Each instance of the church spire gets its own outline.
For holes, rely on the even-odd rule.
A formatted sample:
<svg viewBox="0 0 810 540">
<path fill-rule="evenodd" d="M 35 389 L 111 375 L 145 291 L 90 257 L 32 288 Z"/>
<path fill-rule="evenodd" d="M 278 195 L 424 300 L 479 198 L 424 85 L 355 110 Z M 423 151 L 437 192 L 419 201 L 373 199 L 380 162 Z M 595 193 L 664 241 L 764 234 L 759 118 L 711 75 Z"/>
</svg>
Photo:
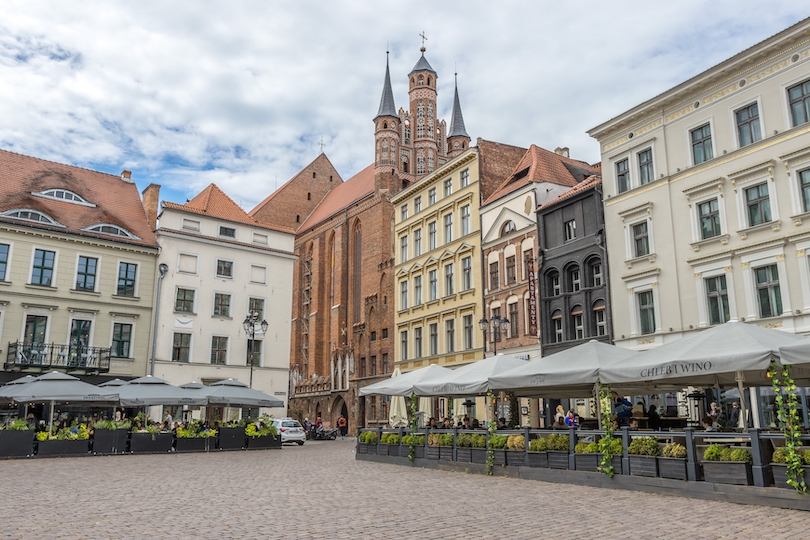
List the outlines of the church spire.
<svg viewBox="0 0 810 540">
<path fill-rule="evenodd" d="M 389 52 L 387 50 L 386 55 L 386 68 L 384 84 L 379 108 L 378 113 L 374 120 L 382 116 L 389 116 L 398 117 L 394 101 L 390 77 L 388 57 Z"/>
<path fill-rule="evenodd" d="M 470 138 L 466 131 L 463 117 L 460 105 L 457 82 L 457 72 L 455 75 L 455 88 L 454 101 L 449 132 L 448 137 L 462 136 L 468 139 Z"/>
</svg>

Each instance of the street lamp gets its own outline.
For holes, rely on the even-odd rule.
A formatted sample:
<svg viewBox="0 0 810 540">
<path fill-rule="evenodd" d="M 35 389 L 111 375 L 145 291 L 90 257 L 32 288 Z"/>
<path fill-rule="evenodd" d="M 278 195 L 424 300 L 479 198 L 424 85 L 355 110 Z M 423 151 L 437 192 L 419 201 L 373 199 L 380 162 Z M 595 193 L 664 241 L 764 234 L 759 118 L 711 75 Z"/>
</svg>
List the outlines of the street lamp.
<svg viewBox="0 0 810 540">
<path fill-rule="evenodd" d="M 252 388 L 253 372 L 254 363 L 253 354 L 253 347 L 255 339 L 255 332 L 257 324 L 261 327 L 263 334 L 267 331 L 268 323 L 263 318 L 259 324 L 259 313 L 255 311 L 249 311 L 243 323 L 243 327 L 249 338 L 247 360 L 250 365 L 250 382 L 249 387 Z"/>
<path fill-rule="evenodd" d="M 501 333 L 506 331 L 509 325 L 509 321 L 508 318 L 502 318 L 498 315 L 494 315 L 490 321 L 483 317 L 479 322 L 479 328 L 484 332 L 485 353 L 486 351 L 486 344 L 488 331 L 491 331 L 493 347 L 493 354 L 497 354 L 497 344 L 501 339 Z"/>
</svg>

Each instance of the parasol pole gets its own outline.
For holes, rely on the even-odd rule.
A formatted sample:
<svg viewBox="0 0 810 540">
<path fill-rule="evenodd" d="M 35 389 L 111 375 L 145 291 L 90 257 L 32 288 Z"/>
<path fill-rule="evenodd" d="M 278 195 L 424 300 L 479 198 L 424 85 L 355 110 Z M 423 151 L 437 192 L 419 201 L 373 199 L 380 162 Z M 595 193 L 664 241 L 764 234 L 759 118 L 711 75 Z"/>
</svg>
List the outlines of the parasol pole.
<svg viewBox="0 0 810 540">
<path fill-rule="evenodd" d="M 52 433 L 53 421 L 54 409 L 54 405 L 55 401 L 51 399 L 50 416 L 48 438 L 49 440 L 50 438 Z"/>
<path fill-rule="evenodd" d="M 744 431 L 748 432 L 747 417 L 747 408 L 745 403 L 744 394 L 743 381 L 744 383 L 744 375 L 742 371 L 737 371 L 735 378 L 738 385 L 739 394 L 740 402 L 740 414 L 742 419 Z M 739 419 L 738 422 L 739 425 Z"/>
</svg>

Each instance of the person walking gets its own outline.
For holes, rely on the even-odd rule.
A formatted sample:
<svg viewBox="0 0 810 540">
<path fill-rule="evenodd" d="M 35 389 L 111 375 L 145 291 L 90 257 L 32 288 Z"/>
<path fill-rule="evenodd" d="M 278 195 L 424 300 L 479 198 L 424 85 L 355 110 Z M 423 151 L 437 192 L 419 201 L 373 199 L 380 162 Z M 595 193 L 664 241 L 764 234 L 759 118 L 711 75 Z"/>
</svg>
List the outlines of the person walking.
<svg viewBox="0 0 810 540">
<path fill-rule="evenodd" d="M 346 435 L 348 431 L 348 423 L 346 417 L 342 414 L 338 420 L 338 425 L 342 440 Z"/>
</svg>

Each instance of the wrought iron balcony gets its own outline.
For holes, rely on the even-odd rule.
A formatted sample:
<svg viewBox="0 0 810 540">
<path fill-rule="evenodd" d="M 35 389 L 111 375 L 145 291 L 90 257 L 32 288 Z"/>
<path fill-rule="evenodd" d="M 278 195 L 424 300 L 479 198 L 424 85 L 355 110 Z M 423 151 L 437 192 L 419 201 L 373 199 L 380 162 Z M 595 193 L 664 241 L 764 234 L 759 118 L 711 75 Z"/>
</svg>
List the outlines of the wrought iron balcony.
<svg viewBox="0 0 810 540">
<path fill-rule="evenodd" d="M 60 370 L 68 372 L 78 372 L 88 374 L 108 373 L 110 369 L 110 348 L 38 343 L 32 343 L 18 341 L 9 343 L 7 357 L 4 367 L 5 371 L 43 371 Z"/>
</svg>

